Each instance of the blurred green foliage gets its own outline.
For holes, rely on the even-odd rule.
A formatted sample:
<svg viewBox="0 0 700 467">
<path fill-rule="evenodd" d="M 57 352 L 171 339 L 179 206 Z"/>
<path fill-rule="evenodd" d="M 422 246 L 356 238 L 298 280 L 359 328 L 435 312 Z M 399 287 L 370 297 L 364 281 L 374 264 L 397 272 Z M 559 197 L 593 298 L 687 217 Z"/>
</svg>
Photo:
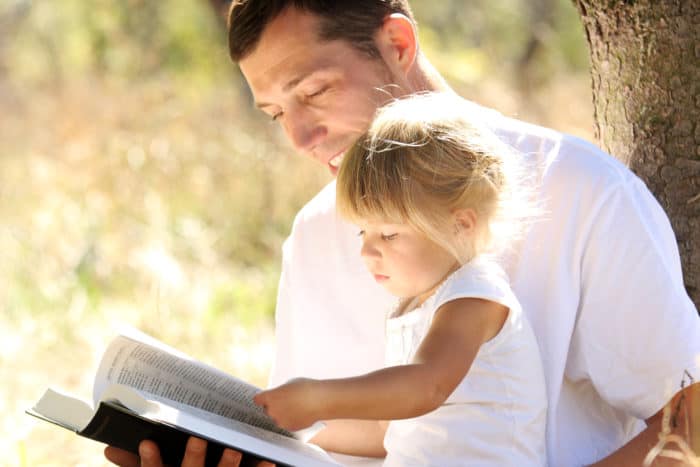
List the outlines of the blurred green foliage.
<svg viewBox="0 0 700 467">
<path fill-rule="evenodd" d="M 295 213 L 330 177 L 310 161 L 294 155 L 277 128 L 252 108 L 249 92 L 227 54 L 224 21 L 211 7 L 217 0 L 0 0 L 0 327 L 0 380 L 11 382 L 0 388 L 0 448 L 4 465 L 104 465 L 100 447 L 34 422 L 22 414 L 48 383 L 89 394 L 90 373 L 114 323 L 129 323 L 218 367 L 262 385 L 272 359 L 271 330 L 282 245 Z M 590 118 L 585 40 L 570 0 L 412 0 L 425 53 L 459 93 L 502 111 L 585 135 Z"/>
<path fill-rule="evenodd" d="M 278 132 L 252 111 L 248 91 L 227 54 L 224 19 L 213 9 L 214 0 L 4 0 L 0 5 L 0 102 L 6 110 L 0 130 L 4 143 L 0 153 L 2 200 L 11 200 L 0 212 L 9 223 L 4 242 L 11 254 L 8 287 L 0 292 L 7 310 L 45 305 L 65 306 L 77 292 L 85 295 L 88 308 L 99 309 L 105 297 L 136 299 L 143 293 L 144 274 L 157 261 L 188 272 L 218 264 L 222 277 L 235 271 L 262 268 L 269 283 L 274 285 L 280 247 L 296 210 L 329 178 L 283 156 L 290 151 Z M 425 52 L 458 91 L 469 97 L 476 95 L 504 110 L 544 120 L 564 120 L 550 112 L 553 81 L 565 83 L 559 92 L 567 94 L 569 83 L 562 77 L 586 74 L 586 49 L 576 12 L 568 0 L 416 0 L 412 2 Z M 267 285 L 259 292 L 266 295 L 255 308 L 269 318 L 274 307 L 274 286 Z M 238 294 L 216 295 L 208 309 L 218 309 Z M 544 104 L 537 101 L 541 88 L 548 94 Z M 290 179 L 288 172 L 304 173 Z"/>
<path fill-rule="evenodd" d="M 6 44 L 0 58 L 7 76 L 25 83 L 46 82 L 53 83 L 86 73 L 114 78 L 131 79 L 161 75 L 184 78 L 199 85 L 217 83 L 230 78 L 234 67 L 227 65 L 224 20 L 215 13 L 208 0 L 68 0 L 54 1 L 6 0 L 0 7 L 0 13 L 10 25 L 4 27 Z M 551 79 L 556 71 L 583 71 L 587 66 L 587 54 L 577 13 L 569 0 L 412 0 L 412 6 L 418 22 L 422 41 L 430 56 L 451 57 L 451 60 L 440 60 L 442 72 L 459 82 L 473 83 L 496 74 L 501 80 L 515 70 L 537 69 Z"/>
<path fill-rule="evenodd" d="M 209 9 L 207 3 L 194 0 L 77 0 L 45 1 L 9 0 L 0 10 L 0 14 L 12 17 L 14 33 L 9 47 L 5 47 L 3 61 L 10 77 L 27 83 L 46 82 L 52 83 L 88 73 L 127 80 L 166 73 L 198 82 L 213 83 L 230 73 L 231 67 L 225 66 L 228 60 L 223 44 L 225 32 L 224 25 Z"/>
<path fill-rule="evenodd" d="M 287 172 L 300 170 L 296 160 L 290 161 L 282 155 L 290 152 L 280 135 L 251 110 L 247 89 L 227 55 L 225 23 L 207 0 L 4 0 L 0 5 L 0 101 L 7 110 L 0 133 L 6 143 L 0 151 L 5 200 L 11 198 L 24 209 L 13 213 L 6 207 L 3 214 L 14 222 L 6 243 L 14 252 L 12 278 L 6 309 L 40 306 L 42 299 L 63 307 L 77 292 L 85 295 L 88 308 L 99 309 L 105 297 L 136 299 L 143 293 L 145 262 L 155 251 L 173 260 L 172 268 L 192 271 L 218 263 L 228 273 L 257 267 L 274 271 L 279 261 L 279 248 L 296 210 L 329 177 L 307 170 L 291 184 Z M 416 0 L 412 2 L 425 52 L 460 93 L 488 98 L 489 92 L 507 106 L 506 93 L 493 83 L 508 82 L 535 118 L 543 114 L 531 96 L 561 75 L 586 73 L 586 50 L 576 12 L 568 0 Z M 269 318 L 274 307 L 274 286 L 267 285 L 259 293 L 267 294 L 255 308 Z M 219 290 L 208 309 L 217 309 L 240 294 L 227 293 L 224 301 Z M 270 284 L 275 284 L 275 273 L 264 274 Z M 51 238 L 60 229 L 64 243 Z M 35 265 L 44 261 L 41 275 Z"/>
<path fill-rule="evenodd" d="M 432 52 L 440 51 L 445 54 L 459 53 L 472 57 L 472 62 L 481 73 L 473 73 L 474 78 L 479 79 L 495 74 L 502 79 L 515 68 L 532 65 L 542 65 L 542 60 L 547 59 L 549 71 L 582 71 L 588 67 L 587 52 L 578 15 L 570 0 L 444 0 L 438 1 L 412 1 L 414 13 L 418 21 L 424 45 Z M 450 73 L 449 66 L 442 72 Z M 531 58 L 533 52 L 538 55 Z"/>
</svg>

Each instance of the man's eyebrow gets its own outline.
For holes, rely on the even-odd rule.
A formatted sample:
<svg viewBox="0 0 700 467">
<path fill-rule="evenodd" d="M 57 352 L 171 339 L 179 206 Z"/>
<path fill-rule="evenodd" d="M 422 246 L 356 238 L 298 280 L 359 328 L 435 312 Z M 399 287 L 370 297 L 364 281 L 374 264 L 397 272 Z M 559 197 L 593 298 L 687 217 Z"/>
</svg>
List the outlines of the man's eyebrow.
<svg viewBox="0 0 700 467">
<path fill-rule="evenodd" d="M 310 76 L 319 72 L 323 70 L 315 69 L 315 70 L 304 72 L 287 82 L 282 88 L 283 91 L 286 92 L 290 90 L 296 86 L 301 82 Z M 274 104 L 270 103 L 264 102 L 256 102 L 256 107 L 260 109 Z"/>
<path fill-rule="evenodd" d="M 285 84 L 282 88 L 283 91 L 288 91 L 298 85 L 298 84 L 309 76 L 313 74 L 319 70 L 315 70 L 313 71 L 305 72 L 299 75 L 291 80 Z"/>
<path fill-rule="evenodd" d="M 265 107 L 273 105 L 272 103 L 262 102 L 257 102 L 256 100 L 255 105 L 255 107 L 259 109 L 261 109 Z"/>
</svg>

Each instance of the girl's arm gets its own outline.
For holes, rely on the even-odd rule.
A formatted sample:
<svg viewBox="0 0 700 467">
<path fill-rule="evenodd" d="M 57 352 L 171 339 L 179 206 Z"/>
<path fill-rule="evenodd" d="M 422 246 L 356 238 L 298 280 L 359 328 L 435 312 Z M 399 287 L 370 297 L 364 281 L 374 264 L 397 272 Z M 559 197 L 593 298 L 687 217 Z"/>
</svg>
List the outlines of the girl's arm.
<svg viewBox="0 0 700 467">
<path fill-rule="evenodd" d="M 499 332 L 508 315 L 508 308 L 495 302 L 473 298 L 462 298 L 446 303 L 437 310 L 430 328 L 410 364 L 386 368 L 357 377 L 325 380 L 297 379 L 271 390 L 261 392 L 255 396 L 255 402 L 265 408 L 267 413 L 281 426 L 293 430 L 303 428 L 318 420 L 351 419 L 386 420 L 410 418 L 422 415 L 439 407 L 453 391 L 468 371 L 481 345 Z"/>
<path fill-rule="evenodd" d="M 344 454 L 367 457 L 386 457 L 386 452 L 383 445 L 383 441 L 388 425 L 386 421 L 351 419 L 353 420 L 329 420 L 324 422 L 326 426 L 310 441 L 326 450 Z"/>
</svg>

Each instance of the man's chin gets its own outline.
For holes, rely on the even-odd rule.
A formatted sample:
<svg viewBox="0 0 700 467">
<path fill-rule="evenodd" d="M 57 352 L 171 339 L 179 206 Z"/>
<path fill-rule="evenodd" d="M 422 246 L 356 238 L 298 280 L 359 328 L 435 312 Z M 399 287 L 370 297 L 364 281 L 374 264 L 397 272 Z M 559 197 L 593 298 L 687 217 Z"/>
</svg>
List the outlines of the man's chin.
<svg viewBox="0 0 700 467">
<path fill-rule="evenodd" d="M 329 170 L 334 177 L 337 176 L 339 169 L 345 154 L 345 150 L 339 152 L 328 161 L 327 164 Z"/>
</svg>

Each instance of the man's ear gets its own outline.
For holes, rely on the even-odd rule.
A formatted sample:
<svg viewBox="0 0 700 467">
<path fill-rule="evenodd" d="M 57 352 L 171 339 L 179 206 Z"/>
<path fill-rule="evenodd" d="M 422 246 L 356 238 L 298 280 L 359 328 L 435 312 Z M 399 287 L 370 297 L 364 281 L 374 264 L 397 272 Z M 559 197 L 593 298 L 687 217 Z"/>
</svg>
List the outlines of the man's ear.
<svg viewBox="0 0 700 467">
<path fill-rule="evenodd" d="M 467 208 L 465 209 L 458 209 L 453 212 L 453 214 L 455 225 L 455 234 L 465 234 L 470 235 L 475 232 L 477 225 L 477 215 L 474 209 Z"/>
<path fill-rule="evenodd" d="M 393 72 L 401 71 L 405 76 L 416 61 L 417 54 L 417 49 L 418 45 L 415 25 L 409 18 L 402 14 L 398 13 L 393 13 L 385 19 L 375 38 L 379 50 L 384 60 Z"/>
</svg>

